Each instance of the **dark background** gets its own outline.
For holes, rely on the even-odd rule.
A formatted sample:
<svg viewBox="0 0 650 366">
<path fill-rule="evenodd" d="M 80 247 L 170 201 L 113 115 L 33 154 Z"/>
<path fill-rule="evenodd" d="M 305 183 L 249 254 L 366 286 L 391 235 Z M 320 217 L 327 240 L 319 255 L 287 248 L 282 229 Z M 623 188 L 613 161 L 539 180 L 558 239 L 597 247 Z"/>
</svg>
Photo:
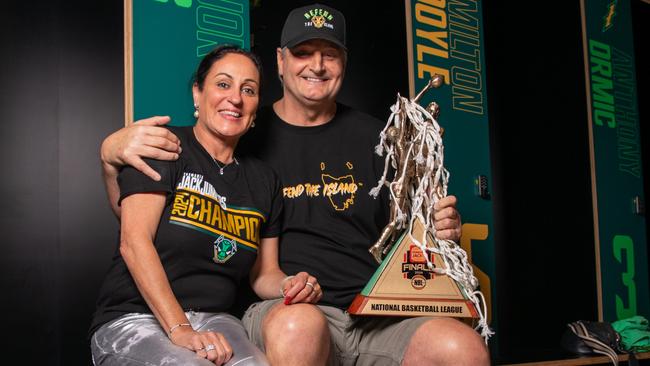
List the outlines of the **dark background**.
<svg viewBox="0 0 650 366">
<path fill-rule="evenodd" d="M 0 154 L 6 164 L 0 184 L 1 204 L 0 306 L 3 354 L 21 358 L 19 364 L 84 365 L 91 363 L 86 333 L 98 288 L 116 246 L 117 223 L 106 203 L 97 152 L 103 138 L 123 125 L 123 5 L 121 1 L 72 1 L 7 2 L 0 12 L 1 61 L 0 68 Z M 578 0 L 540 6 L 524 11 L 503 1 L 484 1 L 483 7 L 492 157 L 495 240 L 497 244 L 499 340 L 496 363 L 537 360 L 562 355 L 557 344 L 567 322 L 596 317 L 592 216 L 588 164 L 586 109 L 579 4 Z M 349 63 L 341 101 L 385 119 L 397 92 L 408 93 L 403 1 L 392 1 L 380 6 L 351 1 L 329 1 L 348 18 Z M 286 12 L 306 1 L 260 1 L 261 6 L 251 8 L 254 49 L 264 59 L 267 86 L 262 103 L 272 103 L 281 92 L 276 76 L 274 52 Z M 650 182 L 648 108 L 649 94 L 648 57 L 650 5 L 632 0 L 633 7 L 645 182 Z M 556 174 L 552 177 L 547 174 L 552 164 Z"/>
</svg>

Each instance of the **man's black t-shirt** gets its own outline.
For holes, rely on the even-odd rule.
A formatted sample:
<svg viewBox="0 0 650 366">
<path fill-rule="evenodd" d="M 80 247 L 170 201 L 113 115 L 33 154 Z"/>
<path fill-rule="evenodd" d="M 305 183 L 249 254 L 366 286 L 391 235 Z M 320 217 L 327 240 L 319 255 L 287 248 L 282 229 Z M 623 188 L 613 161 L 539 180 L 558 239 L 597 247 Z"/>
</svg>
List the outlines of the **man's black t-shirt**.
<svg viewBox="0 0 650 366">
<path fill-rule="evenodd" d="M 368 250 L 378 238 L 388 219 L 389 202 L 384 189 L 380 198 L 374 199 L 369 193 L 383 173 L 384 160 L 373 152 L 379 140 L 379 134 L 385 123 L 375 118 L 338 103 L 336 114 L 332 120 L 323 125 L 312 127 L 300 127 L 291 125 L 281 120 L 270 107 L 262 108 L 258 113 L 257 127 L 249 131 L 239 144 L 241 152 L 251 153 L 270 165 L 276 171 L 282 183 L 281 193 L 284 200 L 283 228 L 280 240 L 280 265 L 287 274 L 306 271 L 314 275 L 325 291 L 320 303 L 346 309 L 356 294 L 360 292 L 377 268 L 377 264 Z"/>
</svg>

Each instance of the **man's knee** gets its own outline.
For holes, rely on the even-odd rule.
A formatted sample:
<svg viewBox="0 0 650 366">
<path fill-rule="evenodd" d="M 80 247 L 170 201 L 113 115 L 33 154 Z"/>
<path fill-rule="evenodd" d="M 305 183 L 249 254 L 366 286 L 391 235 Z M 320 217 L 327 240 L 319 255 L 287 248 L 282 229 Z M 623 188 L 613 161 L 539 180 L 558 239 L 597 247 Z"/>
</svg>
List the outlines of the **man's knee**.
<svg viewBox="0 0 650 366">
<path fill-rule="evenodd" d="M 317 306 L 306 304 L 295 304 L 287 306 L 280 303 L 273 307 L 264 319 L 262 328 L 264 341 L 268 358 L 272 365 L 324 365 L 330 348 L 330 336 L 326 318 Z"/>
<path fill-rule="evenodd" d="M 437 318 L 422 324 L 414 334 L 405 355 L 405 361 L 416 361 L 414 362 L 404 362 L 403 365 L 433 364 L 446 365 L 490 365 L 489 353 L 482 337 L 473 329 L 460 321 L 450 318 Z"/>
<path fill-rule="evenodd" d="M 268 313 L 263 322 L 263 335 L 265 340 L 265 344 L 281 341 L 293 342 L 300 341 L 313 341 L 313 338 L 322 340 L 329 332 L 326 319 L 322 312 L 316 306 L 308 304 L 295 304 L 287 306 L 279 303 Z"/>
</svg>

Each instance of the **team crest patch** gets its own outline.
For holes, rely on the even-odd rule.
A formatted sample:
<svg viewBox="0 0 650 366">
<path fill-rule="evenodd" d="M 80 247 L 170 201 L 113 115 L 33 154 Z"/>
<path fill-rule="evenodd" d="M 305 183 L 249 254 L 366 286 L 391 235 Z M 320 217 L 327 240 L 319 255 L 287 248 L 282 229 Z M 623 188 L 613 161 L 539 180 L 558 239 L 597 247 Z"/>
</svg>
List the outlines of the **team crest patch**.
<svg viewBox="0 0 650 366">
<path fill-rule="evenodd" d="M 226 238 L 222 235 L 215 241 L 213 246 L 214 250 L 214 254 L 213 259 L 216 263 L 224 263 L 230 259 L 237 251 L 237 245 L 236 241 Z"/>
</svg>

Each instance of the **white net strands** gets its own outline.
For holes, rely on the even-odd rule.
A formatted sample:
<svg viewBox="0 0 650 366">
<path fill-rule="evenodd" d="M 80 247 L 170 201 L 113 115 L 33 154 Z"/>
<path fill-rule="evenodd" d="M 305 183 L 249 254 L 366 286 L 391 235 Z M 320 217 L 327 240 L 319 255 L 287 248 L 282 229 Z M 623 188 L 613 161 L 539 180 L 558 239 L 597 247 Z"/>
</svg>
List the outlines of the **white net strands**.
<svg viewBox="0 0 650 366">
<path fill-rule="evenodd" d="M 475 328 L 487 342 L 494 333 L 488 326 L 486 317 L 487 311 L 484 297 L 478 288 L 479 284 L 465 251 L 456 242 L 436 238 L 436 230 L 434 226 L 434 205 L 442 198 L 447 196 L 449 173 L 444 166 L 444 151 L 441 128 L 434 117 L 438 112 L 424 109 L 415 101 L 402 97 L 398 94 L 396 103 L 390 108 L 391 114 L 385 127 L 380 134 L 380 141 L 374 151 L 380 156 L 385 156 L 384 172 L 377 185 L 370 191 L 370 195 L 377 197 L 384 186 L 389 188 L 391 203 L 391 218 L 381 238 L 373 249 L 383 244 L 381 254 L 374 256 L 380 261 L 380 255 L 387 254 L 389 241 L 394 241 L 397 231 L 407 230 L 413 241 L 423 253 L 436 253 L 444 263 L 444 268 L 434 267 L 429 255 L 425 255 L 428 267 L 435 273 L 449 276 L 458 283 L 466 298 L 474 304 L 479 315 L 479 319 Z M 415 220 L 420 220 L 424 227 L 421 237 L 416 237 L 412 230 Z M 393 180 L 389 182 L 387 178 L 391 167 L 396 170 Z M 432 238 L 436 245 L 427 247 L 427 235 Z"/>
</svg>

